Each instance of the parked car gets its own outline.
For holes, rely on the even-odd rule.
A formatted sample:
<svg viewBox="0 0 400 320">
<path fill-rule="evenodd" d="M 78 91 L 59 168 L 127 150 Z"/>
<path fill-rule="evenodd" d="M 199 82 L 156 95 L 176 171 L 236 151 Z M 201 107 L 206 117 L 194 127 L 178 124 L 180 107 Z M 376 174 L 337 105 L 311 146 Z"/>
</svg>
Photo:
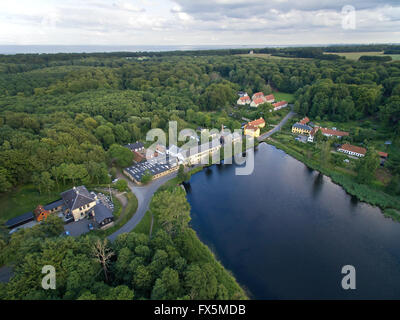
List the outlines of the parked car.
<svg viewBox="0 0 400 320">
<path fill-rule="evenodd" d="M 94 230 L 94 228 L 92 224 L 90 222 L 88 225 L 89 230 Z"/>
<path fill-rule="evenodd" d="M 67 230 L 66 229 L 65 234 L 66 236 L 70 236 L 70 232 Z"/>
</svg>

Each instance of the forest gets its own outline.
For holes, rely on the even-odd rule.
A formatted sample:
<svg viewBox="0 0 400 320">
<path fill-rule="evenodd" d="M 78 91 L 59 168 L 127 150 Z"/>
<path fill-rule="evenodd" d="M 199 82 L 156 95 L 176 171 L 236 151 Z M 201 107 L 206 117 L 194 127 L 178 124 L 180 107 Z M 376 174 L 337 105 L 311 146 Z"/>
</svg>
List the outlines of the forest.
<svg viewBox="0 0 400 320">
<path fill-rule="evenodd" d="M 58 217 L 49 217 L 46 222 L 29 229 L 24 229 L 14 234 L 8 244 L 0 239 L 0 260 L 12 261 L 14 265 L 14 277 L 6 284 L 0 284 L 0 299 L 26 299 L 30 300 L 43 299 L 91 300 L 174 299 L 247 299 L 246 295 L 233 278 L 214 257 L 206 246 L 202 244 L 188 224 L 190 220 L 190 208 L 182 188 L 174 187 L 157 193 L 151 204 L 151 210 L 162 226 L 150 240 L 148 234 L 138 233 L 126 233 L 121 235 L 112 243 L 92 235 L 75 238 L 58 236 L 63 230 L 63 222 Z M 56 271 L 56 290 L 43 290 L 40 285 L 43 275 L 41 271 L 44 265 L 52 265 Z"/>
<path fill-rule="evenodd" d="M 107 182 L 107 150 L 114 144 L 123 144 L 144 138 L 147 131 L 152 128 L 166 129 L 169 120 L 177 120 L 179 128 L 200 126 L 218 128 L 223 124 L 232 129 L 241 127 L 238 119 L 230 117 L 228 111 L 235 103 L 237 90 L 244 90 L 251 94 L 258 91 L 270 93 L 275 90 L 296 94 L 295 110 L 302 114 L 337 121 L 357 120 L 370 117 L 377 124 L 393 128 L 393 135 L 399 133 L 400 67 L 399 62 L 363 61 L 304 59 L 258 59 L 235 55 L 223 56 L 171 56 L 167 54 L 145 60 L 129 59 L 112 54 L 61 55 L 27 55 L 5 56 L 0 58 L 0 117 L 0 192 L 8 192 L 18 186 L 30 183 L 45 185 L 63 183 Z"/>
<path fill-rule="evenodd" d="M 260 58 L 245 54 L 249 50 L 211 50 L 199 52 L 69 54 L 0 56 L 0 195 L 5 197 L 25 186 L 33 186 L 41 193 L 68 185 L 110 183 L 110 166 L 123 166 L 132 161 L 121 150 L 120 145 L 144 139 L 148 130 L 154 128 L 167 129 L 168 121 L 177 121 L 178 129 L 203 127 L 236 129 L 241 127 L 241 120 L 232 116 L 237 110 L 237 91 L 273 93 L 278 92 L 294 95 L 294 109 L 301 116 L 307 116 L 313 119 L 341 123 L 358 121 L 366 126 L 352 135 L 356 142 L 364 143 L 371 139 L 390 140 L 392 145 L 387 167 L 391 175 L 390 189 L 400 195 L 400 144 L 400 62 L 377 59 L 348 60 L 341 57 L 325 58 L 326 48 L 300 48 L 276 49 L 264 48 L 255 52 L 272 54 L 273 58 Z M 221 299 L 246 298 L 246 294 L 200 241 L 189 226 L 190 209 L 184 195 L 177 189 L 172 188 L 158 192 L 155 199 L 167 205 L 161 207 L 152 201 L 151 210 L 161 226 L 149 241 L 148 235 L 133 233 L 122 235 L 113 244 L 90 236 L 78 238 L 59 237 L 63 227 L 52 219 L 32 229 L 20 231 L 11 236 L 3 229 L 0 233 L 0 264 L 11 263 L 16 266 L 13 281 L 0 287 L 0 299 L 120 299 Z M 36 289 L 38 266 L 49 260 L 61 271 L 58 288 L 54 293 Z M 261 108 L 254 116 L 269 118 L 269 111 Z M 107 263 L 99 262 L 99 252 L 107 253 Z"/>
</svg>

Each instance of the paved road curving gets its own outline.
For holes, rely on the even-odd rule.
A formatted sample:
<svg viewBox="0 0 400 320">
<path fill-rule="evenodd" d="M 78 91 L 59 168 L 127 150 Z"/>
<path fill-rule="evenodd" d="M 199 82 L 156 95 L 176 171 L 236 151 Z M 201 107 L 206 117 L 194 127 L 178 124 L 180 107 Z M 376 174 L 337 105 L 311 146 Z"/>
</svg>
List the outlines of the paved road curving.
<svg viewBox="0 0 400 320">
<path fill-rule="evenodd" d="M 108 235 L 108 239 L 112 241 L 116 239 L 120 234 L 129 232 L 133 230 L 139 223 L 142 219 L 149 208 L 149 205 L 153 195 L 162 185 L 173 178 L 177 177 L 177 171 L 168 175 L 153 181 L 149 184 L 145 186 L 138 186 L 129 180 L 122 174 L 118 174 L 118 178 L 128 180 L 128 185 L 131 190 L 135 195 L 137 199 L 138 203 L 138 207 L 136 212 L 131 219 L 118 230 L 109 236 Z"/>
<path fill-rule="evenodd" d="M 291 109 L 291 110 L 281 121 L 281 122 L 272 129 L 269 131 L 261 135 L 257 138 L 260 142 L 271 136 L 273 134 L 281 130 L 281 128 L 285 125 L 288 120 L 292 118 L 295 114 L 295 113 L 293 110 L 293 105 L 290 105 Z"/>
</svg>

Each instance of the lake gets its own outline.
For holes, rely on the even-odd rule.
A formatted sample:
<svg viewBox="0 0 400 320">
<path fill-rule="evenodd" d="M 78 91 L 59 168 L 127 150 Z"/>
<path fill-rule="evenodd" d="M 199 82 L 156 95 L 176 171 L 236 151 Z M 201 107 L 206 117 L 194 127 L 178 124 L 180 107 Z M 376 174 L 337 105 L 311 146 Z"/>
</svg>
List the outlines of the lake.
<svg viewBox="0 0 400 320">
<path fill-rule="evenodd" d="M 255 170 L 251 176 L 235 176 L 235 165 L 215 165 L 194 175 L 186 186 L 188 200 L 191 206 L 192 226 L 202 241 L 208 245 L 225 267 L 233 273 L 237 280 L 253 299 L 400 299 L 400 224 L 384 217 L 380 209 L 361 202 L 346 193 L 343 188 L 331 182 L 330 178 L 322 175 L 275 147 L 262 143 L 255 154 Z M 344 290 L 340 284 L 344 276 L 341 271 L 344 265 L 353 265 L 356 271 L 356 290 Z"/>
</svg>

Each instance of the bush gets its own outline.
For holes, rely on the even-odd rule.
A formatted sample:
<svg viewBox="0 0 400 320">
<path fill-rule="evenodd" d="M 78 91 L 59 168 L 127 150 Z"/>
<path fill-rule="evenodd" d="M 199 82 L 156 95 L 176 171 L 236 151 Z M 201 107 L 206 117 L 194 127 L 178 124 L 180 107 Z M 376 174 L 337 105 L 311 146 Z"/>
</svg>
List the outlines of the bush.
<svg viewBox="0 0 400 320">
<path fill-rule="evenodd" d="M 128 186 L 128 182 L 126 180 L 122 179 L 118 180 L 115 184 L 115 187 L 118 191 L 122 192 L 127 190 Z"/>
</svg>

